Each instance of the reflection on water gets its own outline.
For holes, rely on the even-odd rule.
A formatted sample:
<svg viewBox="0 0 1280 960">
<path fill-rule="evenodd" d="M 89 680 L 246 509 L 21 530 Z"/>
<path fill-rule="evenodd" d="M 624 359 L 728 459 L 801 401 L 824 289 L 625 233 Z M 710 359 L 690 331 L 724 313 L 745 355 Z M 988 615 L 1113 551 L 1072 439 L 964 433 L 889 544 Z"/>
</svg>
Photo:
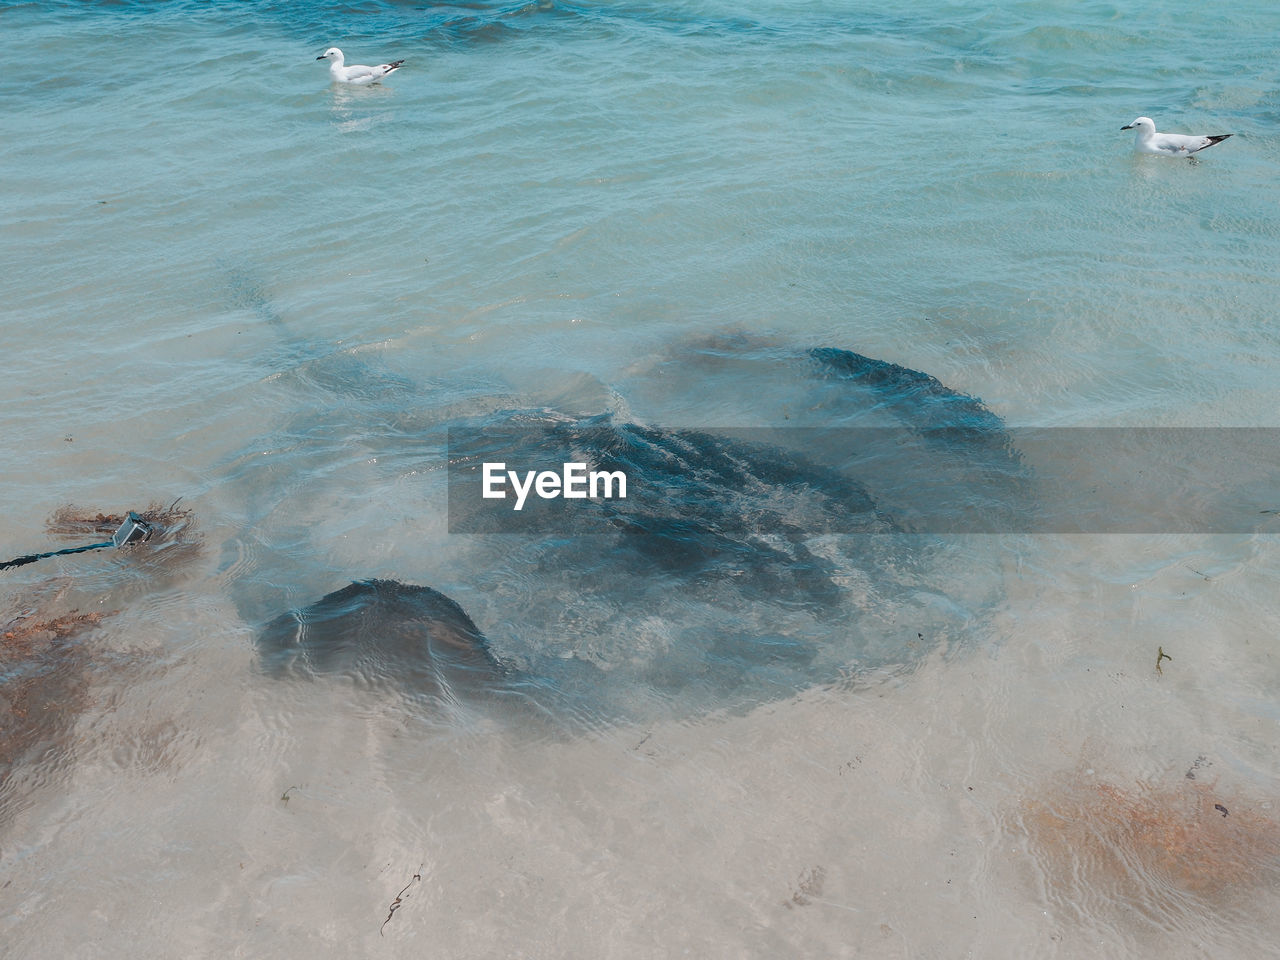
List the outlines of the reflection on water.
<svg viewBox="0 0 1280 960">
<path fill-rule="evenodd" d="M 378 83 L 365 85 L 335 84 L 330 85 L 331 105 L 330 109 L 334 125 L 342 134 L 365 133 L 394 118 L 384 112 L 390 100 L 396 96 L 391 86 Z"/>
</svg>

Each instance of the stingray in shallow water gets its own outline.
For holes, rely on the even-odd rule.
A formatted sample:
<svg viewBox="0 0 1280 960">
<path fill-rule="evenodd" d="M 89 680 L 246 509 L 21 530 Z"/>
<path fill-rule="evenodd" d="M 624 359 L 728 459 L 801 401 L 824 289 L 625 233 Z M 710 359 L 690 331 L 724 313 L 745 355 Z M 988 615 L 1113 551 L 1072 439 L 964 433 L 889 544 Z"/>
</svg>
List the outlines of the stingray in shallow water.
<svg viewBox="0 0 1280 960">
<path fill-rule="evenodd" d="M 808 423 L 746 431 L 656 427 L 615 414 L 567 415 L 544 408 L 496 409 L 450 421 L 450 529 L 479 535 L 450 543 L 454 568 L 466 572 L 446 587 L 456 602 L 428 588 L 383 581 L 356 583 L 269 623 L 257 644 L 270 673 L 345 674 L 366 682 L 391 682 L 410 693 L 486 689 L 556 690 L 558 701 L 599 717 L 628 715 L 638 699 L 668 712 L 752 703 L 862 671 L 895 669 L 954 639 L 990 598 L 988 578 L 973 578 L 973 553 L 932 538 L 907 537 L 896 513 L 915 484 L 896 475 L 901 460 L 873 458 L 856 416 L 867 407 L 882 409 L 899 428 L 883 445 L 900 451 L 903 436 L 915 438 L 910 455 L 926 466 L 973 462 L 1013 479 L 1021 468 L 998 415 L 925 374 L 847 351 L 781 349 L 729 358 L 735 376 L 712 378 L 731 391 L 757 373 L 772 378 L 766 413 L 790 384 Z M 635 493 L 624 500 L 547 501 L 521 515 L 476 495 L 478 465 L 494 458 L 523 470 L 571 461 L 625 471 Z M 471 497 L 454 498 L 458 477 L 473 487 Z M 944 493 L 956 484 L 941 470 L 934 487 Z"/>
<path fill-rule="evenodd" d="M 624 568 L 630 581 L 637 577 L 666 577 L 663 589 L 697 590 L 715 585 L 778 603 L 825 605 L 839 600 L 833 562 L 810 549 L 815 541 L 829 534 L 888 532 L 894 529 L 860 484 L 839 472 L 753 438 L 689 430 L 671 430 L 617 421 L 609 415 L 570 419 L 535 410 L 494 414 L 454 432 L 450 450 L 450 520 L 453 533 L 549 534 L 567 549 L 610 558 L 601 571 L 606 582 Z M 522 467 L 579 462 L 592 471 L 626 477 L 630 492 L 616 498 L 527 500 L 519 511 L 512 509 L 513 496 L 497 502 L 483 498 L 480 465 L 492 457 Z M 596 578 L 587 564 L 579 563 L 582 586 L 590 587 Z"/>
<path fill-rule="evenodd" d="M 459 605 L 435 589 L 387 580 L 356 581 L 299 610 L 289 611 L 269 622 L 258 635 L 257 644 L 264 668 L 273 675 L 344 675 L 361 682 L 393 681 L 422 693 L 448 696 L 458 691 L 500 681 L 507 672 L 493 656 L 483 635 Z"/>
</svg>

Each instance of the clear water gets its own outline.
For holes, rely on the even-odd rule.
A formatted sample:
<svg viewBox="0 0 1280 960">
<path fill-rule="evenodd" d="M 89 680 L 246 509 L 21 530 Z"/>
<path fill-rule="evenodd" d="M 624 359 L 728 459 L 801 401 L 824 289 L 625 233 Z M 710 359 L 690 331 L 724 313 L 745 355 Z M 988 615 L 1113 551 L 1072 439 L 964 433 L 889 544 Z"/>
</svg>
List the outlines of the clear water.
<svg viewBox="0 0 1280 960">
<path fill-rule="evenodd" d="M 1280 15 L 1267 3 L 828 4 L 759 0 L 744 4 L 49 3 L 0 5 L 7 64 L 0 78 L 0 319 L 5 335 L 1 538 L 10 556 L 54 546 L 43 520 L 66 502 L 112 513 L 182 496 L 199 521 L 199 556 L 141 567 L 109 553 L 68 557 L 1 573 L 13 609 L 56 594 L 58 608 L 114 612 L 88 637 L 87 685 L 67 730 L 26 752 L 0 788 L 0 940 L 7 955 L 448 956 L 1261 956 L 1278 938 L 1274 858 L 1246 862 L 1220 884 L 1099 823 L 1111 860 L 1063 848 L 1035 812 L 1062 803 L 1063 783 L 1132 814 L 1205 757 L 1199 779 L 1267 844 L 1277 786 L 1276 537 L 959 537 L 923 570 L 890 570 L 897 592 L 849 574 L 867 620 L 833 623 L 652 595 L 619 605 L 581 591 L 578 578 L 627 578 L 607 556 L 567 565 L 564 545 L 506 547 L 447 534 L 440 428 L 453 414 L 506 403 L 622 413 L 649 423 L 728 426 L 799 414 L 804 395 L 756 379 L 758 364 L 691 360 L 709 342 L 843 347 L 929 373 L 1023 426 L 1275 426 L 1280 288 L 1280 71 L 1273 53 Z M 611 667 L 607 710 L 575 692 L 576 724 L 512 722 L 495 710 L 421 711 L 399 694 L 341 683 L 279 684 L 255 669 L 253 638 L 263 620 L 366 576 L 429 584 L 458 600 L 502 654 L 527 665 L 572 655 Z M 739 637 L 774 632 L 829 651 L 816 674 L 732 662 L 708 685 L 669 682 Z M 1172 131 L 1236 134 L 1195 163 L 1134 156 L 1122 126 L 1141 114 Z M 383 86 L 337 90 L 315 56 L 336 43 L 352 62 L 407 61 Z M 920 634 L 922 650 L 861 659 Z"/>
</svg>

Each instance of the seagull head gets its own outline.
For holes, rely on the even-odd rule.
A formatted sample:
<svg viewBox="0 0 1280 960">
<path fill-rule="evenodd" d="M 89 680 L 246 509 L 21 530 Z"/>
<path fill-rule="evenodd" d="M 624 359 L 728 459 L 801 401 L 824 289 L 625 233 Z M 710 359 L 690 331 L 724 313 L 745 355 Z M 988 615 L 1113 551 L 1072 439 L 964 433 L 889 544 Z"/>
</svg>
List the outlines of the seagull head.
<svg viewBox="0 0 1280 960">
<path fill-rule="evenodd" d="M 1155 132 L 1155 126 L 1154 121 L 1147 117 L 1143 116 L 1137 118 L 1129 124 L 1121 128 L 1122 131 L 1133 129 L 1148 132 Z"/>
<path fill-rule="evenodd" d="M 320 60 L 327 60 L 325 59 L 335 60 L 340 63 L 343 61 L 343 55 L 341 50 L 335 47 L 331 47 L 323 54 L 315 59 Z"/>
</svg>

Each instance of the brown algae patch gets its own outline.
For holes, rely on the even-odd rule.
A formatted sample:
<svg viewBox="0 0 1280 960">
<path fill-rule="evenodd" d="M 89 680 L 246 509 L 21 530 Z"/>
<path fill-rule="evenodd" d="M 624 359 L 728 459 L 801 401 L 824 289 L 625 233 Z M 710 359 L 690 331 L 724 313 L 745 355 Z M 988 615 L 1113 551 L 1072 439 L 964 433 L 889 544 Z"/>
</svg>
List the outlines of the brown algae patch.
<svg viewBox="0 0 1280 960">
<path fill-rule="evenodd" d="M 8 781 L 16 765 L 26 757 L 54 752 L 67 757 L 72 746 L 69 737 L 78 718 L 92 705 L 91 681 L 105 665 L 120 666 L 120 657 L 101 650 L 87 636 L 116 610 L 86 613 L 75 610 L 73 579 L 56 577 L 24 588 L 0 607 L 0 788 Z M 152 589 L 163 575 L 179 570 L 200 551 L 201 541 L 192 511 L 174 503 L 153 503 L 137 514 L 154 529 L 146 543 L 122 548 L 144 589 Z M 47 532 L 60 539 L 109 540 L 128 516 L 66 505 L 47 519 Z M 97 603 L 121 606 L 138 593 L 138 586 L 119 578 L 108 594 L 97 598 Z"/>
<path fill-rule="evenodd" d="M 91 656 L 81 640 L 82 634 L 98 625 L 109 614 L 71 612 L 55 616 L 33 611 L 12 618 L 0 628 L 0 675 L 5 679 L 0 691 L 0 785 L 4 781 L 16 762 L 36 745 L 55 742 L 87 705 Z"/>
<path fill-rule="evenodd" d="M 1220 901 L 1234 891 L 1257 888 L 1280 881 L 1280 824 L 1266 804 L 1221 791 L 1214 785 L 1189 774 L 1159 782 L 1139 781 L 1128 787 L 1096 777 L 1090 770 L 1056 776 L 1021 801 L 1018 818 L 1053 895 L 1076 891 L 1083 885 L 1094 891 L 1105 889 L 1118 899 L 1138 904 L 1159 903 L 1162 892 L 1179 892 Z"/>
</svg>

